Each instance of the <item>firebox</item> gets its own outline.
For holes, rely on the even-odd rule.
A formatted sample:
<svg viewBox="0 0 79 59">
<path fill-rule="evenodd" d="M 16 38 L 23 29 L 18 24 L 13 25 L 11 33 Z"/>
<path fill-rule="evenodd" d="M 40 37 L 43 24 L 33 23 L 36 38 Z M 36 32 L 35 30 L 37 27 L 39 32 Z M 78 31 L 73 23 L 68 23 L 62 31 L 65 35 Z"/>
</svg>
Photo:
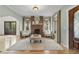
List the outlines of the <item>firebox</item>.
<svg viewBox="0 0 79 59">
<path fill-rule="evenodd" d="M 34 32 L 34 34 L 40 34 L 40 29 L 35 29 Z"/>
</svg>

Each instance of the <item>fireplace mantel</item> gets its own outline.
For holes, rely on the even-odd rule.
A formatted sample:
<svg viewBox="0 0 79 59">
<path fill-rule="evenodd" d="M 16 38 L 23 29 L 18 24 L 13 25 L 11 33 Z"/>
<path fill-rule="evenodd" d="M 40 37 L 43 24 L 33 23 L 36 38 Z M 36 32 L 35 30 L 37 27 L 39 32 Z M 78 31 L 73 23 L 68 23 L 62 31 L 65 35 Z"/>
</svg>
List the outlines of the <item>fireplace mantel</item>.
<svg viewBox="0 0 79 59">
<path fill-rule="evenodd" d="M 35 22 L 34 18 L 35 20 L 34 16 L 31 16 L 31 32 L 34 33 L 35 29 L 39 29 L 40 31 L 41 36 L 43 33 L 43 16 L 39 16 L 40 21 L 39 22 L 38 24 L 32 23 Z"/>
</svg>

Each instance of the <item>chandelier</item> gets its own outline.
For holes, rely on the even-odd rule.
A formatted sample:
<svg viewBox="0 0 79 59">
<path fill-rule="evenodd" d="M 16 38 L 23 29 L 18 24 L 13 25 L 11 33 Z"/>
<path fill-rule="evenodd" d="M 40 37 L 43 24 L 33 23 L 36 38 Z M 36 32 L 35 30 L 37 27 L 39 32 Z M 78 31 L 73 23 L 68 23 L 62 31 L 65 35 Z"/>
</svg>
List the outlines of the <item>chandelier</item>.
<svg viewBox="0 0 79 59">
<path fill-rule="evenodd" d="M 39 8 L 36 6 L 34 6 L 33 9 L 33 11 L 36 11 L 34 12 L 38 11 Z"/>
</svg>

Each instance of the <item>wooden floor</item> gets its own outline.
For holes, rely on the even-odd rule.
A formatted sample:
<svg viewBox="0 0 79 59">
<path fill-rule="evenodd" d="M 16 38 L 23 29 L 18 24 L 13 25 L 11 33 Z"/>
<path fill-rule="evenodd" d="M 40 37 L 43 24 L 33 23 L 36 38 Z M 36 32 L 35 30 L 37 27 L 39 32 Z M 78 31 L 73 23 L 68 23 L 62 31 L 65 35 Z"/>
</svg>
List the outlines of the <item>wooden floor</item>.
<svg viewBox="0 0 79 59">
<path fill-rule="evenodd" d="M 31 51 L 29 50 L 30 51 L 23 50 L 19 51 L 8 51 L 1 54 L 79 54 L 79 50 L 49 50 L 51 51 L 47 50 L 34 50 L 36 51 L 32 50 Z"/>
<path fill-rule="evenodd" d="M 16 51 L 17 54 L 79 54 L 79 50 L 52 50 L 54 51 L 50 50 L 52 51 Z"/>
<path fill-rule="evenodd" d="M 17 50 L 19 51 L 9 51 L 1 52 L 0 54 L 79 54 L 79 50 L 19 50 L 21 51 Z"/>
</svg>

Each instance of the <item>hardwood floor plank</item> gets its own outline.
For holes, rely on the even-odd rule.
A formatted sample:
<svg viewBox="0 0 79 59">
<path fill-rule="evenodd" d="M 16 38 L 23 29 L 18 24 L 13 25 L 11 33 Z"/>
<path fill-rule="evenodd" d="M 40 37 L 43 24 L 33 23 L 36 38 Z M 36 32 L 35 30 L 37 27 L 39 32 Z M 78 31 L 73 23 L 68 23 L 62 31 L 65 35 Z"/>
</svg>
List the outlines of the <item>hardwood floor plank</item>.
<svg viewBox="0 0 79 59">
<path fill-rule="evenodd" d="M 17 51 L 10 51 L 4 52 L 1 54 L 79 54 L 79 50 L 21 50 Z"/>
</svg>

